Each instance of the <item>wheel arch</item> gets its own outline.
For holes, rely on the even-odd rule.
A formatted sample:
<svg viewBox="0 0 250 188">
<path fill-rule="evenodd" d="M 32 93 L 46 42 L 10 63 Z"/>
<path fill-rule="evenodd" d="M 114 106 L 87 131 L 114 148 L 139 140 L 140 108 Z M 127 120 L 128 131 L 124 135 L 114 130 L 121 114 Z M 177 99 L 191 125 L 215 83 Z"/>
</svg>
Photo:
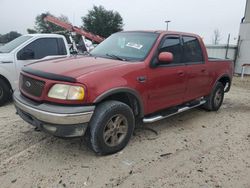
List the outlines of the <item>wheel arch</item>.
<svg viewBox="0 0 250 188">
<path fill-rule="evenodd" d="M 132 88 L 120 87 L 118 88 L 111 89 L 103 93 L 97 97 L 94 101 L 95 104 L 108 100 L 116 100 L 124 103 L 131 107 L 135 115 L 135 117 L 143 117 L 144 115 L 144 109 L 143 102 L 138 92 Z"/>
<path fill-rule="evenodd" d="M 12 90 L 12 87 L 8 79 L 2 75 L 0 73 L 0 79 L 6 82 L 10 89 Z"/>
<path fill-rule="evenodd" d="M 231 82 L 232 80 L 228 74 L 223 74 L 225 75 L 220 76 L 215 83 L 220 82 L 225 86 L 223 87 L 226 87 L 224 91 L 227 92 L 230 90 L 231 86 Z"/>
</svg>

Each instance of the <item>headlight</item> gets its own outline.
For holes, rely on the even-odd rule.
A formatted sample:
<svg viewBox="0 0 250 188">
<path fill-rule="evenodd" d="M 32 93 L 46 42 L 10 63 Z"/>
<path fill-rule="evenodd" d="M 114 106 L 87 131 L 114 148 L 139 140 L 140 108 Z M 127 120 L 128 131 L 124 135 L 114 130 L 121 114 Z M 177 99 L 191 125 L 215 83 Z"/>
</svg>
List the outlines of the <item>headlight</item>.
<svg viewBox="0 0 250 188">
<path fill-rule="evenodd" d="M 55 84 L 50 90 L 48 94 L 48 97 L 57 99 L 68 100 L 83 100 L 85 95 L 84 88 L 80 86 L 74 86 L 63 84 Z"/>
</svg>

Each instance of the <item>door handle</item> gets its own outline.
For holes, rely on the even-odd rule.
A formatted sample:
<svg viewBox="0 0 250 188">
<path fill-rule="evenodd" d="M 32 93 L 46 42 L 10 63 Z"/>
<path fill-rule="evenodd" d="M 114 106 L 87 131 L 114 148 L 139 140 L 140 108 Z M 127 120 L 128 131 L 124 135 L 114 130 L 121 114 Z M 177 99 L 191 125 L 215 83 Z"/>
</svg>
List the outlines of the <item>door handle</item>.
<svg viewBox="0 0 250 188">
<path fill-rule="evenodd" d="M 201 72 L 204 73 L 206 72 L 206 69 L 202 69 Z"/>
<path fill-rule="evenodd" d="M 183 71 L 179 71 L 177 72 L 179 76 L 184 76 L 184 72 Z"/>
<path fill-rule="evenodd" d="M 13 63 L 13 61 L 3 61 L 0 63 L 4 64 Z"/>
<path fill-rule="evenodd" d="M 146 82 L 146 78 L 147 80 L 146 76 L 139 76 L 138 78 L 137 76 L 137 81 L 142 83 Z"/>
</svg>

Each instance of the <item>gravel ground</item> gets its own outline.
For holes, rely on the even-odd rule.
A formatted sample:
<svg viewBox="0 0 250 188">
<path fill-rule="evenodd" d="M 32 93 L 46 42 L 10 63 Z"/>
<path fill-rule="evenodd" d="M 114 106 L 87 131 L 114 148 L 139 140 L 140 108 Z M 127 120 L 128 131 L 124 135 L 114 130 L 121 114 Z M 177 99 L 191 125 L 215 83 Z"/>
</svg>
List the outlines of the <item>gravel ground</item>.
<svg viewBox="0 0 250 188">
<path fill-rule="evenodd" d="M 118 187 L 183 187 L 187 188 L 204 187 L 225 187 L 250 188 L 250 76 L 243 79 L 236 77 L 231 91 L 226 95 L 222 108 L 217 112 L 208 112 L 199 109 L 195 109 L 147 126 L 155 130 L 158 134 L 146 129 L 138 129 L 128 146 L 122 151 L 114 155 L 102 157 L 96 155 L 87 148 L 81 139 L 59 139 L 41 132 L 35 132 L 33 127 L 26 123 L 17 116 L 12 103 L 0 108 L 0 187 L 26 187 Z"/>
</svg>

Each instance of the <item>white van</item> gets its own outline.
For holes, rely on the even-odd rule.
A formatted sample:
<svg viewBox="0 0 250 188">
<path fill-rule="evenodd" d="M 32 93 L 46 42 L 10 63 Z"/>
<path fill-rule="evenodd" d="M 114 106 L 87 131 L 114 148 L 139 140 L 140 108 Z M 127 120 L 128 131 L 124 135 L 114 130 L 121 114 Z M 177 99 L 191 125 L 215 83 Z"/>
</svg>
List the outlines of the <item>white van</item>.
<svg viewBox="0 0 250 188">
<path fill-rule="evenodd" d="M 70 56 L 70 52 L 68 47 L 67 42 L 64 36 L 56 34 L 29 34 L 27 35 L 23 35 L 8 43 L 3 46 L 0 46 L 0 106 L 1 106 L 10 99 L 12 95 L 12 91 L 18 86 L 18 80 L 21 68 L 25 65 L 39 61 L 44 60 L 50 59 L 58 57 L 65 57 Z"/>
</svg>

